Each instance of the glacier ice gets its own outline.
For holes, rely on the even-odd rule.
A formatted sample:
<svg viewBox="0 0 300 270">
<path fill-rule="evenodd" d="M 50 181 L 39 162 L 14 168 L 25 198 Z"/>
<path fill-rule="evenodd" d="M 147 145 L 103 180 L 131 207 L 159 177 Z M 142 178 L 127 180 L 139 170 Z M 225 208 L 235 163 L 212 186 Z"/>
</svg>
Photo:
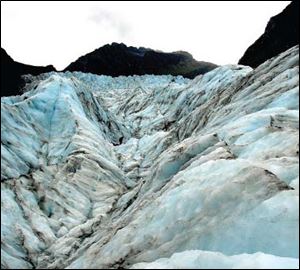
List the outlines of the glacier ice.
<svg viewBox="0 0 300 270">
<path fill-rule="evenodd" d="M 253 254 L 243 254 L 227 256 L 219 252 L 204 251 L 196 250 L 187 251 L 173 254 L 170 258 L 162 258 L 150 263 L 138 263 L 132 266 L 131 269 L 271 269 L 296 269 L 299 264 L 298 260 L 293 258 L 288 258 L 271 255 L 258 252 Z"/>
<path fill-rule="evenodd" d="M 190 80 L 182 77 L 145 75 L 114 78 L 76 72 L 57 73 L 53 72 L 30 78 L 23 95 L 1 98 L 1 268 L 252 268 L 299 268 L 299 262 L 299 66 L 299 52 L 297 46 L 269 60 L 255 69 L 238 65 L 227 65 Z"/>
</svg>

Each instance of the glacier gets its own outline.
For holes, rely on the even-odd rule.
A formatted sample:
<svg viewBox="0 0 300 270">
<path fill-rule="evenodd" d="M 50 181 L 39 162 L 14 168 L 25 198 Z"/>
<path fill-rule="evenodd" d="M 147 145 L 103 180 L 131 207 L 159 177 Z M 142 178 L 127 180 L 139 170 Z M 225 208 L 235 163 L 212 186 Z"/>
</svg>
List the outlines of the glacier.
<svg viewBox="0 0 300 270">
<path fill-rule="evenodd" d="M 50 72 L 33 77 L 28 75 L 23 95 L 1 98 L 1 267 L 6 269 L 55 268 L 79 269 L 124 268 L 299 268 L 299 47 L 295 46 L 255 68 L 239 65 L 221 66 L 192 80 L 181 77 L 145 75 L 114 78 L 78 72 Z"/>
</svg>

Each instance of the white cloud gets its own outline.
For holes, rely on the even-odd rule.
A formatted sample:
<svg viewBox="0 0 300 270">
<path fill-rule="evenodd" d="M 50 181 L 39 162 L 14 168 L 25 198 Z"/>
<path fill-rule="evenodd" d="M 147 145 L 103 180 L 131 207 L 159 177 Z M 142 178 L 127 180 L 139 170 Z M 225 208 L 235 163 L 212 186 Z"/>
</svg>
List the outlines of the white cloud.
<svg viewBox="0 0 300 270">
<path fill-rule="evenodd" d="M 95 23 L 100 27 L 104 27 L 108 26 L 112 30 L 117 32 L 121 38 L 125 38 L 129 35 L 130 31 L 130 27 L 125 21 L 121 19 L 116 15 L 111 12 L 101 9 L 99 9 L 95 11 L 92 11 L 92 13 L 88 19 Z"/>
</svg>

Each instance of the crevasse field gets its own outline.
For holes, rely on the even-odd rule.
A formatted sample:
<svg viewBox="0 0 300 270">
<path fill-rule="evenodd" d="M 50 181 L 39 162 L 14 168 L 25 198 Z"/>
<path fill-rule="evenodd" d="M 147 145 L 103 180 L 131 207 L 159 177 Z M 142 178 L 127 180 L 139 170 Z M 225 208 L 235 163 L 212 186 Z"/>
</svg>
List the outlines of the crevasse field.
<svg viewBox="0 0 300 270">
<path fill-rule="evenodd" d="M 23 96 L 1 98 L 1 268 L 243 268 L 299 268 L 299 50 L 297 46 L 264 63 L 254 70 L 248 67 L 233 65 L 223 66 L 192 80 L 179 77 L 151 75 L 114 78 L 81 73 L 47 73 L 31 79 Z"/>
</svg>

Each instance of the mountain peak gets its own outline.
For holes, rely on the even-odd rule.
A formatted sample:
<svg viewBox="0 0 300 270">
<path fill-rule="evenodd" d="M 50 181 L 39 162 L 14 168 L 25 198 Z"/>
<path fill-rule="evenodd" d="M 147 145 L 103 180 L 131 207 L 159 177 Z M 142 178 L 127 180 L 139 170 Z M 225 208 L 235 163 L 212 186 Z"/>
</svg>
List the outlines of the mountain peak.
<svg viewBox="0 0 300 270">
<path fill-rule="evenodd" d="M 193 78 L 199 74 L 203 74 L 217 67 L 217 65 L 207 62 L 196 61 L 189 53 L 182 51 L 169 53 L 142 47 L 138 47 L 128 46 L 123 43 L 119 43 L 113 42 L 113 43 L 105 45 L 79 58 L 68 66 L 64 71 L 78 71 L 87 72 L 100 75 L 109 75 L 114 77 L 122 75 L 128 76 L 131 75 L 143 75 L 147 74 L 162 75 L 181 75 L 188 78 Z"/>
<path fill-rule="evenodd" d="M 53 65 L 41 66 L 36 66 L 24 64 L 13 60 L 13 58 L 9 56 L 5 49 L 1 48 L 1 96 L 7 96 L 20 94 L 20 90 L 24 85 L 25 83 L 22 76 L 27 74 L 36 75 L 47 72 L 56 71 Z"/>
<path fill-rule="evenodd" d="M 265 29 L 265 31 L 246 51 L 243 56 L 239 61 L 239 64 L 246 65 L 250 66 L 254 68 L 258 66 L 267 60 L 292 47 L 299 44 L 299 1 L 292 1 L 283 11 L 275 16 L 271 17 Z"/>
</svg>

